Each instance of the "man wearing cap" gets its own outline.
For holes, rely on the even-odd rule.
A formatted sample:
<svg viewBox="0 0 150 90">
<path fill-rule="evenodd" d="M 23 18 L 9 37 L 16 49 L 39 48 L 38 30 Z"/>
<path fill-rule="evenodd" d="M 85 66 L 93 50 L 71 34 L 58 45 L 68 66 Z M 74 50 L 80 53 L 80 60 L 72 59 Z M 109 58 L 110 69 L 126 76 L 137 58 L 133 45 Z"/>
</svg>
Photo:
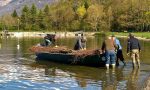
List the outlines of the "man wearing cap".
<svg viewBox="0 0 150 90">
<path fill-rule="evenodd" d="M 123 62 L 124 65 L 126 65 L 123 55 L 122 51 L 122 47 L 120 43 L 119 39 L 116 38 L 115 35 L 112 35 L 112 37 L 117 46 L 117 56 L 116 54 L 117 57 L 116 62 L 116 66 L 119 66 L 119 60 Z"/>
</svg>

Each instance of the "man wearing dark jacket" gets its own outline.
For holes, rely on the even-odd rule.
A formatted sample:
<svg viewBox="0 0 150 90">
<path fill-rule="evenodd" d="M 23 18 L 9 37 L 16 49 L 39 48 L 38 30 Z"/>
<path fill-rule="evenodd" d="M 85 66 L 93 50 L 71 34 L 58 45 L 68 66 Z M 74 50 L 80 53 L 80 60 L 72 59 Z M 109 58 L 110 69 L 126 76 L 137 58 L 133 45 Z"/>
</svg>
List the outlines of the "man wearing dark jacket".
<svg viewBox="0 0 150 90">
<path fill-rule="evenodd" d="M 140 66 L 139 52 L 141 51 L 141 47 L 138 39 L 136 38 L 131 34 L 129 34 L 129 37 L 127 47 L 127 54 L 128 56 L 130 52 L 131 54 L 131 55 L 133 66 L 134 67 L 135 67 L 137 62 L 138 66 L 139 68 Z"/>
</svg>

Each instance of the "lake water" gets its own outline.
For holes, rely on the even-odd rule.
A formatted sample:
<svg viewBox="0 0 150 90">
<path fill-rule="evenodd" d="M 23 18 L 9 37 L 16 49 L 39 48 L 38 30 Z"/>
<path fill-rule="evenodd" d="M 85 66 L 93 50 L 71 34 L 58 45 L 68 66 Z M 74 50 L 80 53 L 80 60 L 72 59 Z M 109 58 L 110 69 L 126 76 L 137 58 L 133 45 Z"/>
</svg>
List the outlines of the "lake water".
<svg viewBox="0 0 150 90">
<path fill-rule="evenodd" d="M 61 64 L 45 61 L 35 61 L 36 56 L 28 50 L 32 45 L 36 45 L 37 43 L 42 42 L 42 38 L 17 38 L 13 38 L 7 37 L 9 38 L 0 38 L 0 90 L 135 90 L 140 89 L 145 85 L 145 81 L 146 81 L 150 74 L 150 52 L 149 54 L 150 46 L 150 42 L 146 41 L 140 41 L 142 47 L 141 58 L 141 68 L 132 69 L 132 65 L 131 60 L 127 55 L 126 57 L 126 50 L 127 40 L 125 39 L 120 39 L 122 44 L 123 48 L 124 55 L 127 63 L 127 66 L 123 66 L 123 65 L 120 61 L 120 66 L 118 67 L 114 70 L 110 69 L 109 71 L 104 67 L 95 68 L 97 67 L 76 66 L 73 66 L 69 65 Z M 103 38 L 99 36 L 95 37 L 92 37 L 88 38 L 87 47 L 89 49 L 93 49 L 100 48 L 103 40 Z M 62 45 L 67 46 L 72 49 L 75 42 L 75 39 L 73 38 L 62 38 L 57 41 L 57 45 Z M 17 49 L 17 48 L 17 44 L 19 44 L 21 48 Z"/>
</svg>

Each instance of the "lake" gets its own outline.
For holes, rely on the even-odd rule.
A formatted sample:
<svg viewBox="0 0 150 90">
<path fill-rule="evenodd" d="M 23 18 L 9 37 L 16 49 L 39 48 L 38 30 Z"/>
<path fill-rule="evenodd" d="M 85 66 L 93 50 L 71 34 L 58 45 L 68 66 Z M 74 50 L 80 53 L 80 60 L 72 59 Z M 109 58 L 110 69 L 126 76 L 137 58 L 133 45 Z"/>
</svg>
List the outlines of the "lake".
<svg viewBox="0 0 150 90">
<path fill-rule="evenodd" d="M 146 81 L 150 74 L 150 52 L 149 54 L 150 46 L 150 42 L 148 41 L 140 41 L 142 47 L 142 51 L 140 56 L 141 62 L 141 68 L 139 69 L 137 68 L 133 69 L 132 66 L 131 59 L 126 55 L 126 51 L 127 39 L 121 39 L 119 38 L 123 47 L 124 56 L 126 60 L 127 64 L 125 67 L 120 61 L 120 66 L 113 70 L 112 69 L 108 70 L 107 71 L 105 67 L 92 67 L 71 65 L 61 64 L 45 61 L 37 61 L 35 60 L 36 56 L 31 52 L 29 50 L 30 47 L 37 44 L 38 43 L 43 42 L 43 39 L 39 37 L 35 37 L 13 38 L 10 37 L 6 38 L 2 38 L 1 36 L 0 41 L 0 90 L 135 90 L 140 89 L 145 85 L 145 81 Z M 103 37 L 99 36 L 95 36 L 97 37 L 89 37 L 87 43 L 87 49 L 92 49 L 101 48 L 102 40 L 103 42 Z M 69 48 L 73 48 L 73 47 L 75 43 L 75 39 L 73 38 L 61 38 L 56 42 L 59 46 L 61 45 L 66 46 Z M 18 43 L 20 46 L 19 50 L 17 47 Z"/>
</svg>

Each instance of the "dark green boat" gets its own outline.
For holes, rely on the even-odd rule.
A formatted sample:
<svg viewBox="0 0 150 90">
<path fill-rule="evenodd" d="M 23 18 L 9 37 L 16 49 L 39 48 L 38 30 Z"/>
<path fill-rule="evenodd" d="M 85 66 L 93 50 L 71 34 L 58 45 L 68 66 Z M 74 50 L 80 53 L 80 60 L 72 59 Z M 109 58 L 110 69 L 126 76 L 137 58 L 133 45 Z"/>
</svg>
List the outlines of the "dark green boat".
<svg viewBox="0 0 150 90">
<path fill-rule="evenodd" d="M 105 59 L 103 54 L 98 55 L 98 54 L 93 55 L 89 55 L 81 57 L 77 56 L 73 54 L 68 53 L 64 54 L 66 53 L 53 53 L 43 52 L 39 52 L 41 53 L 36 53 L 37 59 L 38 60 L 46 60 L 54 62 L 62 63 L 67 64 L 82 65 L 88 66 L 101 67 L 105 66 Z"/>
</svg>

